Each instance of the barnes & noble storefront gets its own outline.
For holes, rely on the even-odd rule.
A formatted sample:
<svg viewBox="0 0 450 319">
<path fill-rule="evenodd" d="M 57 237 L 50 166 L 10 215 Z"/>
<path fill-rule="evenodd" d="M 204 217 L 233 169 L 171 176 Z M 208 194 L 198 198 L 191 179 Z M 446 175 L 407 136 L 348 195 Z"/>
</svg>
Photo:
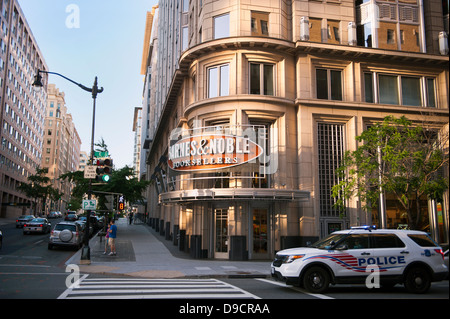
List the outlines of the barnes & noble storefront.
<svg viewBox="0 0 450 319">
<path fill-rule="evenodd" d="M 159 231 L 194 258 L 206 258 L 239 260 L 272 258 L 275 251 L 299 242 L 298 236 L 288 236 L 287 223 L 288 216 L 294 216 L 298 221 L 299 204 L 310 199 L 309 192 L 285 188 L 275 188 L 275 172 L 279 172 L 277 147 L 268 152 L 268 147 L 275 144 L 272 128 L 268 125 L 227 125 L 211 126 L 176 132 L 170 138 L 167 158 L 163 158 L 152 176 L 157 188 L 160 205 L 158 206 L 160 219 L 155 222 Z"/>
</svg>

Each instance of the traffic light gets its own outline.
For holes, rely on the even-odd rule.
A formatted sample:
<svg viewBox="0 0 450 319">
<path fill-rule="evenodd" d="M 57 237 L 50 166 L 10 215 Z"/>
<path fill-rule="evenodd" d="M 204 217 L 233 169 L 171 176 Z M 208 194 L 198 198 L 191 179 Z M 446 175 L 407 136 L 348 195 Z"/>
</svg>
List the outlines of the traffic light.
<svg viewBox="0 0 450 319">
<path fill-rule="evenodd" d="M 125 200 L 123 195 L 120 195 L 118 201 L 118 209 L 121 211 L 125 209 Z"/>
<path fill-rule="evenodd" d="M 112 159 L 108 158 L 104 158 L 106 159 L 95 159 L 93 164 L 97 166 L 96 171 L 96 181 L 101 182 L 109 182 L 111 173 L 112 173 L 112 168 L 113 162 L 112 164 Z"/>
</svg>

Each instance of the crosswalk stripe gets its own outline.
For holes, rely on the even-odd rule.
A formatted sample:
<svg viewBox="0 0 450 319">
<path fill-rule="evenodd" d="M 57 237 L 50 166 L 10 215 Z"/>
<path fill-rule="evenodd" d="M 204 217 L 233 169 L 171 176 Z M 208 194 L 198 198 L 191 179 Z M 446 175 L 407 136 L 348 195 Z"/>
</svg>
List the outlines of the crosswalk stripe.
<svg viewBox="0 0 450 319">
<path fill-rule="evenodd" d="M 78 281 L 76 286 L 72 286 L 61 295 L 58 299 L 179 299 L 187 298 L 191 299 L 198 298 L 249 298 L 258 299 L 260 298 L 246 291 L 222 281 L 215 279 L 161 279 L 119 278 L 84 278 Z"/>
</svg>

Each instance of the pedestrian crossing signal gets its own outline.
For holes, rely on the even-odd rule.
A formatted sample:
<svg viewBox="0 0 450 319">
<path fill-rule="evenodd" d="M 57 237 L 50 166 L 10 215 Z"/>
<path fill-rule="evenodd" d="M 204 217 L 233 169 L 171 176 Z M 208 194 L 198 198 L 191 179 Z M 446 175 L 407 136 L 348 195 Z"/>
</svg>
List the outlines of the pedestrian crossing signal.
<svg viewBox="0 0 450 319">
<path fill-rule="evenodd" d="M 119 197 L 118 203 L 118 207 L 120 211 L 124 210 L 124 201 L 125 203 L 124 197 L 125 196 L 121 195 Z"/>
</svg>

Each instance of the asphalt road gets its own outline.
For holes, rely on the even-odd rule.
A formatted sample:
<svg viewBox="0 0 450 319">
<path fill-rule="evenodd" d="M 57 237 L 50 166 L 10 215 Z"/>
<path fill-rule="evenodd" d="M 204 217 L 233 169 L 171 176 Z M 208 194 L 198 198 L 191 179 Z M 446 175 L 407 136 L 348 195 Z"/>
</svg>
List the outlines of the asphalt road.
<svg viewBox="0 0 450 319">
<path fill-rule="evenodd" d="M 326 294 L 311 294 L 297 287 L 287 286 L 271 279 L 253 278 L 216 278 L 206 284 L 213 286 L 211 291 L 195 291 L 201 283 L 194 283 L 187 280 L 180 280 L 178 286 L 168 282 L 155 283 L 136 278 L 123 290 L 122 283 L 117 278 L 91 274 L 87 275 L 81 274 L 81 278 L 87 283 L 93 284 L 97 278 L 102 284 L 104 291 L 97 294 L 90 292 L 89 299 L 102 298 L 107 292 L 109 297 L 113 296 L 123 299 L 141 297 L 139 292 L 144 288 L 145 292 L 148 296 L 158 296 L 154 289 L 162 289 L 183 298 L 183 291 L 190 291 L 205 299 L 222 296 L 223 290 L 252 299 L 277 300 L 276 307 L 295 306 L 298 299 L 302 301 L 302 305 L 309 301 L 320 302 L 320 300 L 390 300 L 449 300 L 449 284 L 448 280 L 432 284 L 430 291 L 422 296 L 408 293 L 401 284 L 389 289 L 368 289 L 363 285 L 345 285 L 331 286 Z M 72 293 L 67 284 L 72 272 L 66 269 L 65 262 L 77 251 L 69 248 L 57 248 L 49 251 L 47 247 L 49 234 L 40 234 L 24 235 L 22 229 L 17 229 L 14 224 L 0 226 L 4 235 L 3 246 L 0 252 L 0 300 L 13 299 L 55 299 L 68 296 Z M 62 219 L 51 220 L 53 225 Z"/>
<path fill-rule="evenodd" d="M 57 298 L 60 292 L 65 286 L 64 282 L 67 276 L 65 269 L 65 261 L 73 255 L 76 251 L 69 248 L 59 248 L 48 251 L 48 242 L 49 234 L 34 234 L 24 235 L 22 228 L 16 228 L 14 223 L 0 226 L 3 233 L 3 246 L 0 252 L 0 299 L 29 298 L 35 299 L 44 298 Z M 51 219 L 52 227 L 63 219 Z"/>
</svg>

